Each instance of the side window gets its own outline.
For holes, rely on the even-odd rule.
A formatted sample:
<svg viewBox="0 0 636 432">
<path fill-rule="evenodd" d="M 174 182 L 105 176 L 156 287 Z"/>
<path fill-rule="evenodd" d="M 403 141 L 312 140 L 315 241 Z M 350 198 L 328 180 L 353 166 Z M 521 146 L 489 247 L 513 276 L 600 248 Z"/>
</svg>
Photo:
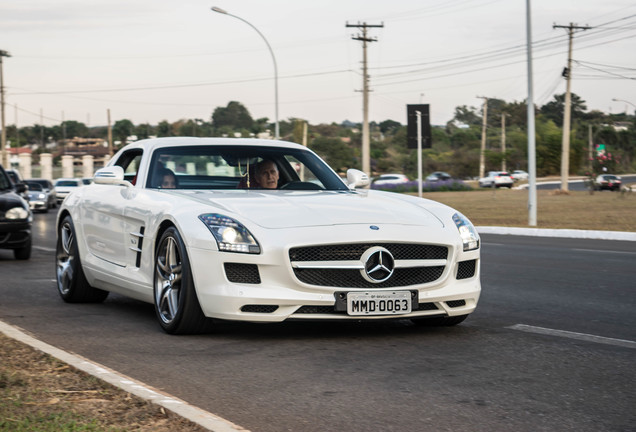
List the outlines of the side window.
<svg viewBox="0 0 636 432">
<path fill-rule="evenodd" d="M 133 184 L 135 184 L 137 179 L 137 174 L 140 164 L 143 153 L 142 149 L 133 149 L 121 155 L 115 165 L 120 166 L 124 169 L 124 179 L 131 182 Z"/>
<path fill-rule="evenodd" d="M 323 184 L 320 181 L 312 171 L 302 162 L 297 159 L 291 155 L 285 155 L 285 158 L 292 168 L 295 173 L 298 180 L 302 182 L 309 182 L 321 185 Z"/>
</svg>

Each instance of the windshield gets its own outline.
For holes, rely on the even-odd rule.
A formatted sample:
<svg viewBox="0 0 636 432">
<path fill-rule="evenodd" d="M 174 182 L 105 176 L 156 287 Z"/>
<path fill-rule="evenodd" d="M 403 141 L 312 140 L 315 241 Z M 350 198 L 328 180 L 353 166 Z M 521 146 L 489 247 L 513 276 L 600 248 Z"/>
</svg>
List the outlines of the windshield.
<svg viewBox="0 0 636 432">
<path fill-rule="evenodd" d="M 77 187 L 78 185 L 78 181 L 74 180 L 60 180 L 56 182 L 55 186 L 58 187 L 58 186 L 65 187 Z"/>
<path fill-rule="evenodd" d="M 27 185 L 30 191 L 41 191 L 43 190 L 42 185 L 38 184 L 40 183 L 32 182 L 25 182 Z"/>
<path fill-rule="evenodd" d="M 4 170 L 0 168 L 0 190 L 4 190 L 12 188 L 12 185 L 7 175 L 6 175 Z"/>
<path fill-rule="evenodd" d="M 157 149 L 153 155 L 146 187 L 155 188 L 200 189 L 279 189 L 302 190 L 348 190 L 343 181 L 319 158 L 308 150 L 263 146 L 180 146 Z"/>
</svg>

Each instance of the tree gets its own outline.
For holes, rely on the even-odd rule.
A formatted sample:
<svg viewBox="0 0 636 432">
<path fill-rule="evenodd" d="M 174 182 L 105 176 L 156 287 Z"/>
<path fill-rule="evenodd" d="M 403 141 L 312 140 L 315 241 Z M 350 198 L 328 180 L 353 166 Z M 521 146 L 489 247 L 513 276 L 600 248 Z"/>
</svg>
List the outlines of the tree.
<svg viewBox="0 0 636 432">
<path fill-rule="evenodd" d="M 385 134 L 393 132 L 402 125 L 398 122 L 393 120 L 386 120 L 380 123 L 379 124 L 379 128 L 382 133 Z"/>
<path fill-rule="evenodd" d="M 477 113 L 477 109 L 474 107 L 468 107 L 464 105 L 455 108 L 455 113 L 454 117 L 452 121 L 454 121 L 468 125 L 481 125 L 482 121 L 482 117 Z"/>
<path fill-rule="evenodd" d="M 312 141 L 309 147 L 322 157 L 335 171 L 345 171 L 355 165 L 354 153 L 351 147 L 347 145 L 339 138 L 335 138 L 319 137 Z"/>
<path fill-rule="evenodd" d="M 227 107 L 217 107 L 212 114 L 212 120 L 213 126 L 217 129 L 223 128 L 225 126 L 237 131 L 243 129 L 252 130 L 254 122 L 246 107 L 239 102 L 235 101 L 232 101 L 228 103 Z"/>
<path fill-rule="evenodd" d="M 128 137 L 133 134 L 135 128 L 133 123 L 130 120 L 125 119 L 121 120 L 117 120 L 113 126 L 113 135 L 116 140 L 120 141 L 122 146 L 126 145 Z"/>
<path fill-rule="evenodd" d="M 135 135 L 136 135 L 138 139 L 146 139 L 150 137 L 152 135 L 154 135 L 154 127 L 147 123 L 143 123 L 145 124 L 140 124 L 135 127 L 134 129 Z"/>
<path fill-rule="evenodd" d="M 172 126 L 167 120 L 163 120 L 158 124 L 157 129 L 157 136 L 160 137 L 164 137 L 175 136 L 174 132 L 173 131 Z"/>
<path fill-rule="evenodd" d="M 563 122 L 565 102 L 565 93 L 560 95 L 554 95 L 554 100 L 547 103 L 540 108 L 540 113 L 544 115 L 547 118 L 551 120 L 557 125 L 561 126 Z M 572 120 L 582 119 L 584 117 L 584 113 L 587 109 L 585 102 L 577 94 L 571 93 L 571 116 Z"/>
<path fill-rule="evenodd" d="M 87 137 L 89 130 L 87 126 L 83 123 L 75 121 L 69 120 L 70 121 L 65 121 L 58 127 L 57 125 L 55 128 L 60 130 L 59 135 L 61 136 L 65 136 L 67 139 L 77 137 Z M 62 134 L 61 128 L 64 128 L 64 133 Z"/>
</svg>

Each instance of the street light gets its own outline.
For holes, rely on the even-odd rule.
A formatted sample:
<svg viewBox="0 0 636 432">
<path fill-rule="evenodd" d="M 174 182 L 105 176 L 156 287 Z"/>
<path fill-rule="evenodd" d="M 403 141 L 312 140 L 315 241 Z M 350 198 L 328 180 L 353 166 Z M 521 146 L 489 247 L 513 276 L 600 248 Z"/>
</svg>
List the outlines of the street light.
<svg viewBox="0 0 636 432">
<path fill-rule="evenodd" d="M 280 138 L 279 130 L 278 111 L 278 78 L 277 65 L 274 53 L 269 43 L 263 34 L 253 25 L 251 23 L 240 17 L 229 13 L 223 9 L 216 7 L 212 7 L 211 10 L 215 12 L 227 15 L 238 19 L 249 25 L 251 27 L 259 34 L 266 44 L 269 50 L 272 57 L 274 68 L 275 92 L 275 138 L 278 139 Z"/>
<path fill-rule="evenodd" d="M 631 105 L 632 106 L 636 109 L 636 105 L 633 103 L 626 100 L 614 98 L 611 100 L 614 101 L 624 102 Z"/>
</svg>

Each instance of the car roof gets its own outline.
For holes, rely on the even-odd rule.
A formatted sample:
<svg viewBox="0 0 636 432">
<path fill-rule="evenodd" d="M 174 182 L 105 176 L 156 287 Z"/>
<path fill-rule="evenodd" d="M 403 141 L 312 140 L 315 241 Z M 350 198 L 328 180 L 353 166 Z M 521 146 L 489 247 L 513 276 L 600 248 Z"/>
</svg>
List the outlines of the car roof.
<svg viewBox="0 0 636 432">
<path fill-rule="evenodd" d="M 247 146 L 272 146 L 284 148 L 305 149 L 309 149 L 299 144 L 285 141 L 249 138 L 232 138 L 216 137 L 210 138 L 188 137 L 162 137 L 142 140 L 129 144 L 119 150 L 112 160 L 116 160 L 120 153 L 136 148 L 142 149 L 146 152 L 152 152 L 158 148 L 166 147 L 185 146 L 212 146 L 216 145 L 220 146 L 224 145 Z"/>
</svg>

